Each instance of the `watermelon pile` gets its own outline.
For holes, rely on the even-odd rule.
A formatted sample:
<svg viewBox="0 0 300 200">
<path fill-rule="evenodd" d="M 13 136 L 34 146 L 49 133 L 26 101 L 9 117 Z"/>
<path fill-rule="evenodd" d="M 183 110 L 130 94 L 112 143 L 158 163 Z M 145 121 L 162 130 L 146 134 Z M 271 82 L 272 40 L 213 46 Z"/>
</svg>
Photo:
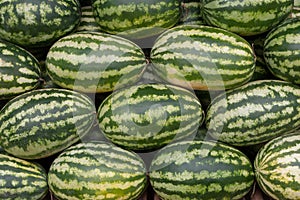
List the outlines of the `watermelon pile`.
<svg viewBox="0 0 300 200">
<path fill-rule="evenodd" d="M 210 200 L 300 200 L 300 0 L 294 0 L 128 0 L 124 1 L 116 0 L 0 0 L 0 199 L 51 200 Z"/>
</svg>

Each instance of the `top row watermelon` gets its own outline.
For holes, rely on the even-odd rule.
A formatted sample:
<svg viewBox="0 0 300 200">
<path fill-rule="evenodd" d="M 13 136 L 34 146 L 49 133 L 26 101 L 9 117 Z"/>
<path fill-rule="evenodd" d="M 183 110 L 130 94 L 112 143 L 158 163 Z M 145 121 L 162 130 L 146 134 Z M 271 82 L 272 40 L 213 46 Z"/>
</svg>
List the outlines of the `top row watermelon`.
<svg viewBox="0 0 300 200">
<path fill-rule="evenodd" d="M 128 0 L 126 1 L 114 0 L 42 0 L 38 1 L 26 0 L 1 0 L 0 5 L 0 38 L 4 39 L 27 48 L 51 46 L 58 39 L 76 30 L 80 23 L 81 13 L 81 7 L 90 3 L 92 7 L 95 19 L 103 31 L 112 34 L 116 34 L 127 37 L 137 39 L 146 37 L 156 35 L 176 25 L 184 14 L 184 5 L 191 1 L 181 0 L 167 0 L 163 1 L 153 0 Z M 255 35 L 263 33 L 277 25 L 283 20 L 288 17 L 292 10 L 294 2 L 293 0 L 233 0 L 229 1 L 225 0 L 198 0 L 201 16 L 208 25 L 216 26 L 225 29 L 243 36 Z"/>
</svg>

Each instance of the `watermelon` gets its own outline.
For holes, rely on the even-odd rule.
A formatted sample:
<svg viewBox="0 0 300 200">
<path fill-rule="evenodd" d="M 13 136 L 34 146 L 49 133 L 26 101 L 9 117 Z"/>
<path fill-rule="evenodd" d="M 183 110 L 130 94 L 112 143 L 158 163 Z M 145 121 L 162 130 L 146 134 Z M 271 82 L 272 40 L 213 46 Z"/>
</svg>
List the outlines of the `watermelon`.
<svg viewBox="0 0 300 200">
<path fill-rule="evenodd" d="M 142 49 L 134 43 L 124 38 L 105 33 L 86 31 L 82 31 L 71 34 L 60 39 L 51 47 L 47 55 L 46 61 L 46 67 L 49 75 L 54 83 L 64 88 L 80 91 L 86 93 L 96 93 L 111 92 L 115 89 L 133 84 L 139 80 L 146 65 L 146 59 Z"/>
<path fill-rule="evenodd" d="M 149 172 L 150 182 L 156 193 L 164 200 L 180 200 L 184 199 L 193 200 L 211 200 L 218 199 L 222 200 L 235 199 L 240 199 L 250 191 L 254 182 L 254 174 L 252 164 L 246 155 L 231 146 L 216 142 L 210 141 L 182 141 L 168 145 L 157 152 L 150 165 Z"/>
<path fill-rule="evenodd" d="M 147 185 L 146 167 L 144 161 L 135 153 L 118 147 L 106 142 L 87 142 L 75 145 L 62 152 L 51 164 L 48 174 L 48 181 L 49 187 L 54 196 L 61 200 L 77 200 L 88 199 L 92 200 L 97 199 L 113 200 L 117 199 L 132 200 L 138 199 L 145 189 Z"/>
<path fill-rule="evenodd" d="M 100 27 L 96 21 L 93 13 L 92 6 L 82 6 L 81 9 L 81 14 L 80 23 L 76 30 L 76 32 L 81 31 L 92 31 L 101 32 L 101 31 Z"/>
<path fill-rule="evenodd" d="M 39 89 L 27 92 L 14 98 L 7 102 L 0 112 L 0 146 L 7 152 L 17 157 L 25 159 L 37 159 L 44 158 L 59 152 L 71 145 L 79 141 L 81 136 L 85 135 L 94 123 L 96 115 L 95 107 L 93 101 L 86 95 L 73 91 L 62 89 L 50 88 L 52 89 Z"/>
<path fill-rule="evenodd" d="M 292 18 L 299 18 L 300 16 L 300 0 L 294 0 L 294 4 L 292 10 L 292 12 L 290 16 Z"/>
<path fill-rule="evenodd" d="M 142 38 L 146 38 L 151 36 L 156 35 L 167 29 L 176 25 L 180 18 L 181 14 L 181 5 L 180 0 L 167 0 L 163 1 L 155 0 L 132 0 L 122 1 L 108 0 L 104 1 L 100 0 L 92 0 L 92 5 L 95 18 L 100 27 L 103 31 L 111 34 L 115 34 L 126 37 L 132 39 Z"/>
<path fill-rule="evenodd" d="M 268 79 L 270 80 L 259 80 L 250 82 L 238 88 L 233 89 L 221 94 L 213 99 L 207 110 L 205 125 L 209 133 L 214 139 L 236 146 L 245 146 L 259 144 L 270 140 L 281 135 L 298 129 L 300 125 L 300 109 L 299 105 L 300 101 L 300 87 L 287 81 Z"/>
<path fill-rule="evenodd" d="M 282 200 L 283 199 L 300 199 L 300 177 L 299 179 L 300 169 L 299 159 L 300 153 L 300 134 L 299 130 L 293 133 L 287 134 L 276 138 L 270 141 L 261 148 L 257 154 L 254 163 L 255 174 L 257 182 L 259 186 L 266 194 L 274 199 Z"/>
<path fill-rule="evenodd" d="M 263 0 L 230 0 L 232 1 L 224 0 L 203 0 L 203 4 L 201 10 L 203 18 L 206 23 L 210 25 L 219 27 L 238 34 L 245 36 L 257 35 L 268 31 L 277 25 L 288 17 L 292 10 L 293 4 L 293 0 L 271 0 L 267 1 Z"/>
<path fill-rule="evenodd" d="M 251 78 L 254 72 L 255 66 L 255 57 L 253 49 L 247 41 L 240 36 L 222 29 L 214 27 L 202 25 L 179 25 L 161 34 L 154 43 L 150 56 L 151 61 L 154 65 L 154 70 L 161 78 L 169 83 L 196 90 L 224 90 L 234 88 L 242 85 L 248 82 Z"/>
<path fill-rule="evenodd" d="M 102 102 L 98 109 L 98 120 L 100 128 L 108 139 L 114 143 L 128 149 L 136 151 L 150 151 L 161 147 L 173 141 L 180 140 L 189 136 L 195 133 L 204 120 L 204 112 L 200 103 L 194 93 L 186 89 L 177 86 L 165 84 L 150 84 L 144 84 L 136 85 L 116 91 L 111 94 Z"/>
<path fill-rule="evenodd" d="M 46 170 L 40 165 L 34 162 L 32 162 L 11 156 L 6 154 L 0 153 L 0 181 L 1 179 L 0 188 L 0 198 L 7 200 L 19 200 L 24 199 L 39 200 L 46 196 L 48 192 L 47 175 Z"/>
<path fill-rule="evenodd" d="M 264 44 L 264 50 L 263 54 L 266 62 L 272 74 L 276 77 L 283 80 L 292 82 L 296 84 L 300 84 L 300 23 L 300 18 L 293 18 L 286 20 L 282 23 L 270 31 L 266 37 Z"/>
<path fill-rule="evenodd" d="M 41 81 L 41 72 L 40 68 L 39 63 L 35 57 L 30 53 L 26 50 L 12 43 L 4 41 L 5 40 L 0 40 L 0 99 L 10 99 L 18 95 L 36 88 L 40 85 Z"/>
<path fill-rule="evenodd" d="M 81 12 L 80 5 L 78 0 L 41 0 L 37 1 L 27 0 L 1 0 L 0 5 L 0 37 L 11 42 L 24 47 L 40 47 L 51 46 L 54 41 L 63 36 L 75 30 L 80 22 Z"/>
</svg>

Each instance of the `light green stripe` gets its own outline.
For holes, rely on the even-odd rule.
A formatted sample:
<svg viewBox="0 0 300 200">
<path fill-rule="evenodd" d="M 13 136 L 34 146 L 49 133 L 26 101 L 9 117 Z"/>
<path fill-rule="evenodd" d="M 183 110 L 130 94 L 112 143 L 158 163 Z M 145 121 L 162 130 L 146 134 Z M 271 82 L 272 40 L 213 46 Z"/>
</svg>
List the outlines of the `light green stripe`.
<svg viewBox="0 0 300 200">
<path fill-rule="evenodd" d="M 199 26 L 195 25 L 195 29 L 190 28 L 186 30 L 183 29 L 178 32 L 176 30 L 181 28 L 179 27 L 185 27 L 184 25 L 182 26 L 178 26 L 177 28 L 169 30 L 169 31 L 161 35 L 157 41 L 156 39 L 155 45 L 154 43 L 153 49 L 155 49 L 155 52 L 160 51 L 156 50 L 157 46 L 161 48 L 166 47 L 171 40 L 174 41 L 173 45 L 179 49 L 182 48 L 183 44 L 176 42 L 176 38 L 179 37 L 188 37 L 184 44 L 190 44 L 195 42 L 198 44 L 193 38 L 194 37 L 202 37 L 206 38 L 207 37 L 212 38 L 217 41 L 227 42 L 233 47 L 237 46 L 241 48 L 250 49 L 250 46 L 246 43 L 248 42 L 243 42 L 236 39 L 238 38 L 229 34 L 231 33 L 227 33 L 223 31 L 217 32 L 218 29 L 208 27 L 199 25 Z M 192 47 L 197 49 L 197 45 L 193 45 Z M 186 45 L 188 46 L 183 46 L 186 48 L 191 47 L 190 45 Z M 186 27 L 192 27 L 193 25 L 190 25 Z M 213 48 L 212 48 L 215 52 L 217 50 Z"/>
<path fill-rule="evenodd" d="M 123 55 L 129 51 L 126 52 L 118 51 L 118 53 L 114 55 L 113 54 L 105 55 L 92 55 L 94 54 L 89 55 L 81 54 L 82 55 L 71 54 L 66 52 L 62 52 L 56 51 L 58 52 L 51 51 L 48 59 L 58 60 L 65 60 L 69 63 L 73 65 L 78 66 L 82 65 L 82 69 L 85 69 L 85 65 L 92 64 L 101 64 L 101 67 L 106 66 L 108 67 L 112 62 L 123 63 L 124 63 L 124 68 L 126 65 L 127 67 L 126 62 L 130 63 L 136 61 L 142 63 L 144 61 L 143 57 L 136 55 L 138 56 L 133 56 L 134 54 L 132 56 L 128 57 L 122 56 Z M 58 68 L 62 68 L 61 70 L 64 71 L 63 68 L 62 66 L 55 66 Z M 51 62 L 50 65 L 46 65 L 51 69 Z M 101 51 L 105 51 L 105 49 L 101 49 Z"/>
<path fill-rule="evenodd" d="M 91 155 L 96 156 L 97 159 L 93 162 L 90 160 L 87 162 L 82 162 L 83 164 L 87 165 L 87 163 L 91 166 L 94 165 L 102 165 L 106 166 L 111 167 L 117 170 L 124 170 L 129 169 L 134 170 L 138 170 L 144 167 L 142 162 L 134 157 L 129 153 L 125 150 L 119 150 L 115 148 L 110 145 L 105 148 L 104 149 L 102 144 L 101 147 L 96 144 L 95 146 L 95 150 L 89 148 L 94 148 L 90 146 L 86 146 L 86 149 L 76 149 L 75 147 L 68 152 L 66 152 L 63 156 L 59 157 L 55 160 L 55 163 L 64 162 L 67 160 L 68 162 L 81 163 L 81 160 L 82 159 L 74 157 L 74 155 Z M 109 159 L 119 159 L 118 163 L 114 163 Z M 84 161 L 85 158 L 83 157 L 83 161 Z M 83 144 L 83 148 L 84 146 L 86 144 Z M 120 163 L 123 161 L 125 163 Z"/>
</svg>

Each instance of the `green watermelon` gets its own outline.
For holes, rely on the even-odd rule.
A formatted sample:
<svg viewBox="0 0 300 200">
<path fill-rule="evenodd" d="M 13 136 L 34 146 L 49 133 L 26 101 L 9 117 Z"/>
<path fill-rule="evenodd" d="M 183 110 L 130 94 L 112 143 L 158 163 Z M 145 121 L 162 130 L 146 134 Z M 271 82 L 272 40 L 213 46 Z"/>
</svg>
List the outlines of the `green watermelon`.
<svg viewBox="0 0 300 200">
<path fill-rule="evenodd" d="M 40 68 L 39 63 L 35 57 L 30 53 L 26 50 L 12 43 L 0 40 L 0 100 L 6 99 L 10 99 L 18 95 L 37 88 L 41 82 L 41 72 Z"/>
<path fill-rule="evenodd" d="M 298 129 L 300 125 L 300 109 L 299 105 L 300 101 L 300 87 L 289 82 L 278 80 L 273 80 L 259 80 L 250 82 L 238 88 L 233 89 L 219 95 L 213 99 L 207 110 L 205 125 L 209 133 L 214 139 L 236 146 L 245 146 L 259 144 L 270 140 L 281 135 Z"/>
<path fill-rule="evenodd" d="M 292 10 L 293 4 L 293 0 L 229 0 L 203 0 L 203 4 L 201 10 L 204 21 L 208 24 L 222 28 L 240 35 L 248 36 L 253 35 L 257 35 L 268 31 L 277 25 L 288 17 Z"/>
<path fill-rule="evenodd" d="M 106 33 L 87 31 L 82 31 L 71 34 L 60 39 L 51 47 L 47 55 L 46 61 L 46 67 L 49 75 L 53 82 L 61 87 L 68 89 L 77 90 L 86 93 L 96 93 L 111 92 L 116 89 L 136 83 L 141 77 L 146 65 L 146 59 L 142 49 L 136 44 L 124 38 Z"/>
<path fill-rule="evenodd" d="M 252 164 L 246 155 L 231 146 L 216 142 L 210 141 L 182 141 L 168 145 L 157 152 L 154 157 L 150 165 L 149 172 L 150 182 L 156 193 L 164 200 L 213 200 L 218 199 L 223 200 L 236 199 L 240 199 L 250 191 L 254 182 L 254 174 Z"/>
<path fill-rule="evenodd" d="M 183 139 L 195 133 L 201 125 L 204 119 L 204 112 L 200 103 L 194 93 L 181 87 L 165 84 L 149 84 L 136 85 L 115 91 L 102 102 L 98 109 L 98 119 L 100 128 L 108 139 L 114 143 L 128 149 L 139 151 L 149 151 L 160 148 L 170 142 Z"/>
<path fill-rule="evenodd" d="M 253 49 L 247 41 L 238 35 L 222 29 L 214 27 L 202 25 L 180 25 L 168 30 L 160 35 L 156 40 L 151 50 L 150 59 L 154 66 L 154 70 L 161 78 L 169 83 L 196 90 L 224 90 L 234 88 L 242 85 L 248 82 L 251 78 L 254 72 L 255 66 L 255 57 Z"/>
<path fill-rule="evenodd" d="M 181 15 L 181 5 L 180 0 L 167 0 L 163 1 L 153 0 L 132 0 L 122 1 L 108 0 L 104 1 L 100 0 L 92 0 L 92 5 L 94 13 L 94 16 L 101 29 L 106 32 L 111 34 L 115 34 L 130 38 L 132 39 L 145 38 L 156 35 L 169 28 L 174 26 L 179 20 Z"/>
<path fill-rule="evenodd" d="M 40 165 L 36 163 L 17 158 L 6 154 L 0 153 L 0 199 L 11 200 L 19 200 L 24 199 L 39 200 L 44 198 L 48 192 L 47 175 L 46 170 Z"/>
<path fill-rule="evenodd" d="M 50 167 L 48 174 L 48 181 L 49 187 L 54 196 L 61 200 L 77 200 L 88 199 L 92 200 L 96 199 L 111 200 L 119 199 L 130 200 L 138 199 L 145 189 L 147 185 L 146 167 L 144 161 L 135 153 L 121 148 L 105 142 L 88 142 L 84 143 L 81 143 L 68 148 L 56 158 L 55 158 Z"/>
<path fill-rule="evenodd" d="M 285 199 L 300 199 L 300 177 L 299 179 L 300 169 L 299 159 L 300 151 L 300 131 L 296 131 L 293 133 L 289 134 L 278 137 L 270 141 L 261 148 L 257 154 L 254 163 L 255 174 L 257 182 L 259 186 L 266 194 L 274 199 L 282 200 Z"/>
<path fill-rule="evenodd" d="M 50 88 L 48 89 L 39 89 L 27 92 L 12 99 L 6 103 L 4 107 L 0 111 L 0 146 L 7 152 L 17 157 L 25 159 L 37 159 L 44 158 L 59 152 L 71 145 L 79 141 L 81 137 L 87 133 L 94 123 L 96 115 L 95 107 L 93 101 L 86 95 L 73 91 L 62 89 Z"/>
<path fill-rule="evenodd" d="M 293 18 L 286 20 L 282 23 L 270 31 L 266 37 L 264 44 L 264 50 L 263 54 L 268 67 L 272 74 L 276 77 L 283 80 L 292 82 L 296 84 L 300 84 L 300 23 L 300 18 Z"/>
<path fill-rule="evenodd" d="M 0 37 L 11 42 L 24 47 L 42 47 L 49 46 L 59 38 L 75 30 L 80 23 L 81 11 L 78 0 L 41 0 L 37 1 L 27 0 L 0 0 Z"/>
</svg>

